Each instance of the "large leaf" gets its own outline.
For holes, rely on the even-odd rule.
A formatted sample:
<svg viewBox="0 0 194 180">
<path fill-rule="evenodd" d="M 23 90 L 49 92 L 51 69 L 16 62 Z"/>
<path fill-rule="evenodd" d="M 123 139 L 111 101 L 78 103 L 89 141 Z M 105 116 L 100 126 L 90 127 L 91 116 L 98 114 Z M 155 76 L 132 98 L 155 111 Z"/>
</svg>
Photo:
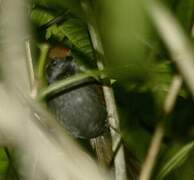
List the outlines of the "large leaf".
<svg viewBox="0 0 194 180">
<path fill-rule="evenodd" d="M 146 50 L 145 46 L 142 42 L 142 39 L 146 41 L 147 37 L 147 34 L 149 34 L 149 26 L 148 19 L 144 10 L 142 1 L 138 0 L 136 1 L 132 1 L 120 0 L 122 1 L 110 0 L 104 1 L 95 1 L 98 6 L 100 10 L 96 11 L 97 23 L 99 28 L 103 46 L 106 59 L 107 68 L 110 68 L 111 76 L 114 78 L 118 78 L 122 80 L 129 80 L 140 81 L 149 79 L 149 67 L 152 62 L 147 61 L 146 56 Z M 121 69 L 118 74 L 116 69 Z"/>
</svg>

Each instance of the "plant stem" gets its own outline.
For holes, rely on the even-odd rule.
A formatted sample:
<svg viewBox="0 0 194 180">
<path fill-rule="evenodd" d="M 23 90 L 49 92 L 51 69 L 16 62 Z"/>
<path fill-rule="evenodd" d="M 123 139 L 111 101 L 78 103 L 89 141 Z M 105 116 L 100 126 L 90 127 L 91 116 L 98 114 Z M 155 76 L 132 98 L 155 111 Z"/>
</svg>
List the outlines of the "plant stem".
<svg viewBox="0 0 194 180">
<path fill-rule="evenodd" d="M 74 86 L 76 86 L 85 82 L 91 81 L 95 81 L 92 79 L 88 79 L 88 78 L 96 76 L 101 74 L 103 72 L 97 71 L 91 71 L 89 72 L 81 73 L 73 76 L 69 78 L 62 80 L 59 81 L 52 84 L 47 87 L 44 88 L 40 90 L 37 96 L 38 101 L 39 100 L 42 100 L 47 96 L 57 91 L 68 89 Z"/>
<path fill-rule="evenodd" d="M 33 66 L 32 56 L 30 46 L 30 42 L 28 39 L 25 43 L 26 50 L 27 62 L 29 74 L 29 79 L 31 91 L 33 88 L 33 86 L 35 82 L 35 74 Z"/>
<path fill-rule="evenodd" d="M 91 39 L 97 58 L 97 64 L 99 69 L 102 70 L 104 69 L 103 60 L 104 56 L 104 52 L 100 37 L 98 33 L 96 22 L 92 10 L 88 1 L 86 0 L 82 0 L 81 4 L 84 11 L 88 20 L 89 34 L 90 32 Z M 103 86 L 103 90 L 107 109 L 108 117 L 109 124 L 110 124 L 118 130 L 120 129 L 119 118 L 117 110 L 116 104 L 112 87 L 107 86 Z M 123 145 L 121 145 L 118 150 L 117 154 L 116 154 L 114 159 L 115 175 L 115 180 L 127 180 L 127 176 L 125 159 L 124 154 L 124 149 Z M 116 142 L 121 139 L 121 135 L 111 129 L 110 132 L 111 132 L 112 144 L 112 150 L 116 149 L 115 147 L 118 143 Z"/>
<path fill-rule="evenodd" d="M 116 104 L 114 96 L 113 90 L 111 87 L 105 86 L 103 87 L 104 95 L 105 99 L 108 113 L 108 120 L 110 124 L 118 130 L 120 130 L 119 116 L 118 115 Z M 122 143 L 117 151 L 117 153 L 114 157 L 115 175 L 115 180 L 127 180 L 126 164 L 125 162 L 124 147 Z M 118 134 L 115 130 L 111 129 L 110 129 L 112 140 L 112 148 L 113 152 L 117 149 L 118 143 L 121 139 L 122 138 L 120 134 Z"/>
<path fill-rule="evenodd" d="M 152 138 L 151 144 L 149 148 L 148 153 L 147 155 L 141 171 L 139 180 L 149 180 L 151 176 L 152 171 L 155 164 L 158 153 L 159 153 L 160 147 L 164 133 L 164 127 L 163 123 L 159 123 L 156 128 L 156 129 Z"/>
<path fill-rule="evenodd" d="M 179 91 L 180 90 L 183 83 L 183 80 L 181 76 L 179 75 L 175 75 L 172 81 L 172 83 L 169 91 L 165 100 L 164 104 L 164 108 L 163 108 L 165 115 L 169 115 L 172 111 L 176 102 L 176 99 L 178 95 Z"/>
<path fill-rule="evenodd" d="M 37 75 L 38 80 L 43 80 L 44 74 L 44 68 L 47 57 L 48 52 L 49 48 L 49 45 L 47 44 L 41 44 L 40 46 L 39 44 L 40 51 L 40 55 L 38 60 Z"/>
<path fill-rule="evenodd" d="M 149 180 L 151 176 L 157 157 L 157 156 L 159 152 L 161 143 L 164 135 L 165 129 L 164 123 L 162 120 L 157 126 L 153 136 L 152 139 L 151 144 L 149 148 L 148 153 L 146 157 L 145 161 L 142 167 L 142 171 L 141 171 L 139 180 Z M 175 75 L 173 79 L 167 95 L 164 102 L 164 106 L 163 107 L 165 116 L 169 115 L 172 111 L 174 107 L 176 100 L 182 84 L 182 79 L 179 75 Z"/>
<path fill-rule="evenodd" d="M 27 66 L 29 77 L 29 83 L 31 94 L 31 96 L 34 100 L 37 95 L 38 88 L 37 84 L 38 86 L 36 79 L 34 69 L 32 56 L 30 44 L 30 40 L 27 40 L 25 43 L 26 52 L 26 56 Z"/>
</svg>

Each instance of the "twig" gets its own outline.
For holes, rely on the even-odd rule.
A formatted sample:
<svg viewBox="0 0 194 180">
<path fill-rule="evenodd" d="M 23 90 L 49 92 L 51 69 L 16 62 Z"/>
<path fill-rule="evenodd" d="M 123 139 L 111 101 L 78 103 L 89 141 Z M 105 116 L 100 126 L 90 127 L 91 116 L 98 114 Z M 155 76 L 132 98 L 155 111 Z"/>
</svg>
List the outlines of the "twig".
<svg viewBox="0 0 194 180">
<path fill-rule="evenodd" d="M 96 22 L 92 12 L 92 10 L 88 1 L 86 0 L 82 0 L 81 4 L 84 11 L 88 20 L 88 25 L 90 34 L 94 49 L 96 51 L 97 61 L 98 69 L 103 70 L 104 68 L 103 62 L 102 58 L 104 58 L 104 51 L 102 46 L 100 37 L 98 33 Z M 106 86 L 104 84 L 103 89 L 104 95 L 107 109 L 108 117 L 109 124 L 119 130 L 120 128 L 119 118 L 117 110 L 116 104 L 112 87 Z M 114 159 L 115 175 L 115 180 L 127 180 L 126 163 L 125 164 L 124 148 L 121 144 Z M 115 150 L 117 145 L 121 138 L 121 135 L 115 132 L 114 130 L 110 129 L 112 141 L 112 150 Z"/>
<path fill-rule="evenodd" d="M 44 68 L 47 57 L 48 52 L 49 48 L 49 45 L 47 44 L 40 44 L 39 46 L 40 52 L 40 56 L 38 62 L 37 72 L 38 80 L 43 80 L 44 74 Z"/>
<path fill-rule="evenodd" d="M 44 74 L 44 70 L 46 61 L 49 48 L 49 45 L 47 44 L 40 44 L 39 47 L 40 51 L 40 55 L 39 57 L 37 67 L 35 72 L 34 69 L 35 69 L 33 63 L 31 50 L 30 45 L 30 40 L 27 40 L 25 43 L 26 53 L 27 67 L 29 75 L 29 81 L 31 93 L 31 97 L 34 99 L 39 95 L 38 93 L 39 89 L 43 86 Z"/>
<path fill-rule="evenodd" d="M 29 77 L 29 84 L 31 91 L 31 97 L 34 98 L 37 96 L 37 91 L 38 89 L 36 79 L 33 65 L 32 54 L 30 44 L 30 40 L 27 40 L 25 43 L 26 51 L 26 55 L 27 65 Z"/>
<path fill-rule="evenodd" d="M 33 65 L 32 56 L 30 45 L 30 41 L 28 39 L 25 43 L 26 50 L 26 54 L 27 58 L 26 57 L 27 61 L 27 64 L 29 68 L 28 67 L 29 75 L 29 80 L 31 89 L 33 89 L 33 86 L 35 82 L 35 74 Z"/>
<path fill-rule="evenodd" d="M 93 82 L 95 81 L 96 83 L 95 79 L 91 79 L 91 77 L 97 76 L 103 73 L 100 71 L 89 71 L 87 72 L 78 74 L 66 79 L 62 80 L 59 81 L 52 84 L 47 87 L 45 87 L 42 89 L 40 89 L 40 91 L 37 96 L 37 99 L 40 100 L 44 99 L 46 96 L 62 89 L 62 90 L 66 90 L 73 87 L 78 86 L 84 83 Z"/>
<path fill-rule="evenodd" d="M 146 157 L 145 161 L 142 167 L 142 171 L 141 171 L 139 180 L 149 180 L 151 176 L 152 172 L 154 166 L 159 152 L 162 139 L 164 135 L 165 129 L 163 122 L 162 120 L 157 126 L 155 130 L 154 134 L 152 138 L 151 144 L 149 148 L 148 153 Z M 167 95 L 165 99 L 163 108 L 165 116 L 169 115 L 172 111 L 174 107 L 176 100 L 182 84 L 182 79 L 179 75 L 175 75 L 173 79 Z"/>
<path fill-rule="evenodd" d="M 152 138 L 151 144 L 149 148 L 148 153 L 146 157 L 145 161 L 142 167 L 142 171 L 141 171 L 139 180 L 148 180 L 150 179 L 153 168 L 154 167 L 157 156 L 160 149 L 161 142 L 164 134 L 164 127 L 163 123 L 159 123 L 156 128 L 156 129 Z"/>
<path fill-rule="evenodd" d="M 179 91 L 180 90 L 183 83 L 183 80 L 181 76 L 179 75 L 175 75 L 173 78 L 172 83 L 170 87 L 169 91 L 165 99 L 164 106 L 163 110 L 164 110 L 165 115 L 169 115 L 172 111 L 176 102 L 176 99 L 178 95 Z"/>
<path fill-rule="evenodd" d="M 119 121 L 119 117 L 117 112 L 116 105 L 114 97 L 112 88 L 110 87 L 104 86 L 103 88 L 106 104 L 108 112 L 108 119 L 109 123 L 119 131 L 120 129 Z M 118 149 L 114 159 L 115 173 L 115 179 L 118 180 L 127 180 L 126 164 L 125 161 L 124 148 L 123 144 L 121 144 Z M 122 138 L 120 134 L 118 134 L 115 130 L 111 129 L 110 128 L 112 140 L 112 148 L 113 152 L 117 149 L 118 145 L 118 141 L 119 143 L 121 139 Z"/>
</svg>

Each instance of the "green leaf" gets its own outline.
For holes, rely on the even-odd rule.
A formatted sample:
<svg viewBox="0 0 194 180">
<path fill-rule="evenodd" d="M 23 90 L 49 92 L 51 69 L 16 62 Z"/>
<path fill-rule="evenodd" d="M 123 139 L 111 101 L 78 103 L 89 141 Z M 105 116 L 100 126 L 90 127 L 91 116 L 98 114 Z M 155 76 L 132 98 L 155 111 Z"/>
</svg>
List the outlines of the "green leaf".
<svg viewBox="0 0 194 180">
<path fill-rule="evenodd" d="M 33 0 L 32 2 L 36 5 L 42 6 L 47 8 L 49 9 L 53 9 L 58 11 L 58 12 L 62 10 L 66 10 L 67 9 L 77 16 L 79 17 L 83 17 L 83 14 L 81 6 L 79 0 Z"/>
<path fill-rule="evenodd" d="M 192 142 L 188 144 L 183 147 L 171 158 L 166 162 L 159 172 L 157 178 L 157 180 L 160 180 L 167 176 L 170 172 L 181 166 L 188 158 L 191 152 L 193 151 L 194 147 L 194 142 Z"/>
<path fill-rule="evenodd" d="M 139 0 L 135 1 L 128 1 L 124 0 L 118 1 L 114 0 L 112 1 L 108 0 L 106 1 L 94 1 L 100 9 L 94 14 L 92 15 L 96 17 L 97 24 L 99 31 L 100 37 L 106 58 L 105 59 L 105 64 L 108 64 L 108 68 L 110 68 L 110 72 L 111 78 L 119 79 L 123 81 L 127 80 L 138 81 L 143 81 L 149 79 L 149 67 L 152 62 L 147 61 L 146 56 L 146 50 L 145 45 L 141 42 L 142 39 L 147 42 L 147 34 L 149 34 L 149 28 L 148 18 L 145 12 L 143 1 Z M 118 73 L 114 69 L 119 68 L 123 70 Z M 91 15 L 89 14 L 91 17 L 93 12 L 91 9 Z"/>
<path fill-rule="evenodd" d="M 82 19 L 69 17 L 69 18 L 59 25 L 55 24 L 52 25 L 46 29 L 46 32 L 45 39 L 55 38 L 54 39 L 60 42 L 65 42 L 67 38 L 68 40 L 71 44 L 72 44 L 74 49 L 82 55 L 83 55 L 88 59 L 94 59 L 93 54 L 93 50 L 88 32 L 87 25 L 81 20 Z M 32 10 L 31 16 L 32 22 L 38 26 L 44 25 L 57 16 L 55 12 L 39 8 L 36 8 Z"/>
<path fill-rule="evenodd" d="M 85 24 L 81 21 L 78 19 L 74 18 L 70 18 L 60 25 L 54 25 L 48 28 L 46 34 L 46 38 L 48 39 L 52 37 L 61 41 L 65 38 L 69 38 L 68 39 L 75 47 L 77 49 L 82 53 L 88 57 L 88 58 L 93 59 L 93 51 L 92 46 L 90 40 L 89 34 L 88 33 L 86 24 Z"/>
<path fill-rule="evenodd" d="M 39 26 L 43 25 L 47 23 L 55 17 L 55 14 L 51 11 L 39 8 L 35 8 L 37 9 L 33 9 L 31 13 L 31 19 L 33 23 Z"/>
</svg>

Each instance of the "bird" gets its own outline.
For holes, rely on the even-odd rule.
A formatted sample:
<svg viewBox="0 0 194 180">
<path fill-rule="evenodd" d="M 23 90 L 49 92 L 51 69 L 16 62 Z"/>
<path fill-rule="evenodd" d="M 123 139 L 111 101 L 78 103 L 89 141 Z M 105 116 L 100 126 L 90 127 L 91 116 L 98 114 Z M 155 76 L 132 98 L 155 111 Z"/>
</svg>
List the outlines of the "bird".
<svg viewBox="0 0 194 180">
<path fill-rule="evenodd" d="M 88 78 L 81 82 L 71 87 L 54 93 L 47 97 L 47 103 L 50 110 L 55 116 L 57 120 L 74 138 L 79 139 L 90 140 L 91 145 L 96 153 L 97 158 L 101 165 L 110 168 L 114 157 L 114 153 L 112 151 L 112 143 L 110 137 L 109 125 L 107 121 L 107 112 L 106 105 L 102 89 L 102 85 L 96 79 L 92 78 Z M 79 63 L 72 55 L 68 49 L 59 47 L 55 47 L 50 50 L 48 57 L 48 61 L 45 70 L 46 79 L 49 85 L 61 80 L 68 78 L 79 73 L 83 71 L 83 67 Z M 125 148 L 125 153 L 128 163 L 127 167 L 128 175 L 131 179 L 137 179 L 139 171 L 139 165 L 138 161 L 135 156 Z"/>
<path fill-rule="evenodd" d="M 95 138 L 101 135 L 106 131 L 107 127 L 107 112 L 101 84 L 95 79 L 91 77 L 86 79 L 82 82 L 68 89 L 62 90 L 53 94 L 49 95 L 46 100 L 50 110 L 55 116 L 57 120 L 70 134 L 76 138 L 87 139 Z M 79 73 L 83 71 L 83 67 L 75 59 L 68 48 L 55 47 L 50 50 L 48 57 L 48 61 L 45 68 L 45 75 L 48 85 L 52 84 L 56 82 L 70 77 Z"/>
</svg>

